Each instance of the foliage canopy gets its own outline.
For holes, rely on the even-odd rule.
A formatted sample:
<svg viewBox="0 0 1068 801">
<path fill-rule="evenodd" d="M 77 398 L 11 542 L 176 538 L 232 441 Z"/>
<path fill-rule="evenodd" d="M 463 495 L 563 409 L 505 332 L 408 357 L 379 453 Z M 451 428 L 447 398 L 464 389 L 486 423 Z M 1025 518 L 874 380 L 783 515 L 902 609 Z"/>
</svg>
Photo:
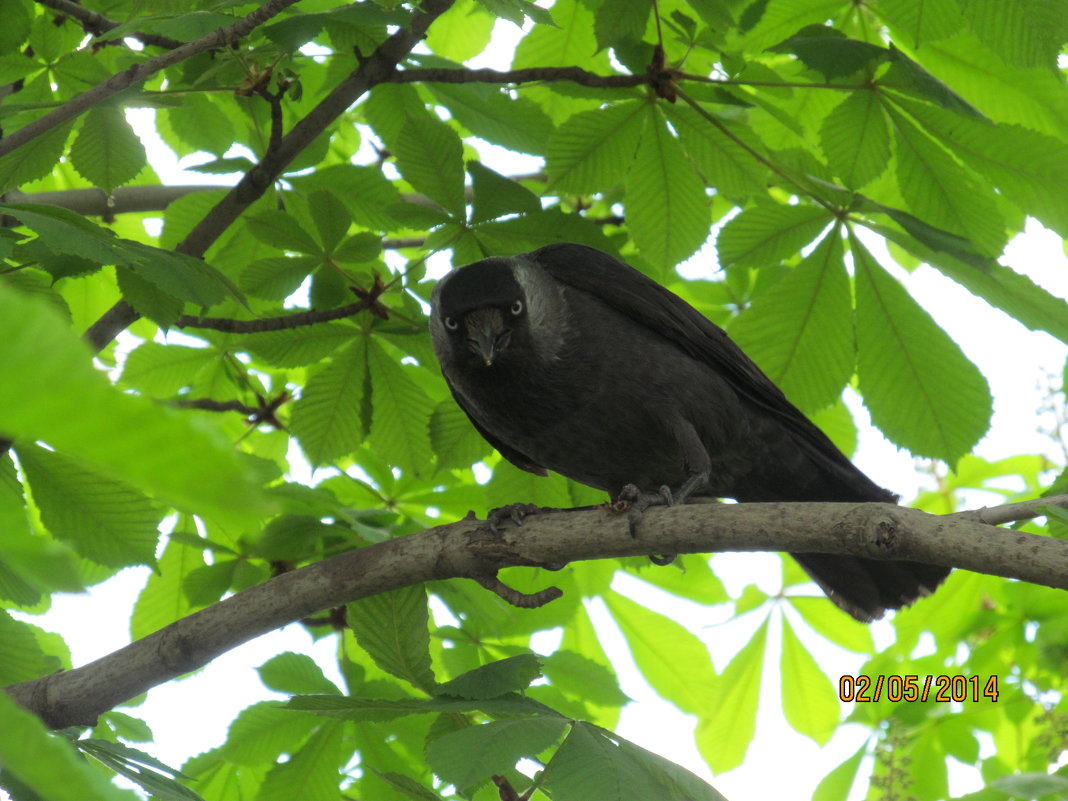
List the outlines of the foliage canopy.
<svg viewBox="0 0 1068 801">
<path fill-rule="evenodd" d="M 996 489 L 1010 475 L 1030 498 L 1048 488 L 1053 463 L 1032 454 L 990 464 L 968 454 L 990 427 L 992 400 L 986 379 L 897 279 L 924 262 L 1024 325 L 1068 343 L 1067 304 L 997 260 L 1029 215 L 1068 235 L 1068 100 L 1061 54 L 1068 30 L 1063 0 L 658 0 L 556 0 L 548 10 L 522 0 L 424 0 L 421 10 L 395 0 L 233 2 L 6 0 L 0 35 L 0 215 L 0 434 L 10 439 L 0 464 L 0 685 L 72 668 L 63 639 L 28 622 L 55 594 L 92 586 L 135 564 L 154 569 L 130 615 L 138 638 L 282 571 L 518 500 L 554 507 L 602 502 L 597 493 L 559 477 L 534 478 L 499 460 L 452 401 L 434 363 L 424 323 L 435 265 L 527 251 L 557 240 L 590 244 L 636 265 L 723 325 L 789 396 L 850 452 L 857 435 L 841 394 L 853 386 L 881 431 L 896 445 L 954 468 L 912 506 L 952 512 L 960 488 Z M 751 588 L 731 599 L 702 556 L 684 556 L 677 571 L 620 559 L 574 564 L 553 578 L 565 597 L 537 610 L 516 609 L 467 581 L 401 588 L 350 604 L 346 629 L 334 615 L 305 622 L 315 637 L 335 637 L 342 689 L 304 654 L 282 653 L 259 668 L 266 688 L 295 698 L 250 706 L 234 722 L 226 742 L 173 770 L 151 758 L 151 730 L 132 710 L 106 712 L 95 727 L 52 735 L 0 693 L 0 785 L 15 798 L 119 798 L 101 764 L 161 798 L 503 798 L 530 785 L 516 762 L 539 762 L 535 799 L 721 799 L 703 780 L 612 733 L 626 700 L 582 600 L 602 597 L 649 685 L 697 722 L 697 748 L 715 773 L 741 766 L 752 741 L 762 680 L 780 675 L 786 723 L 822 745 L 846 722 L 868 728 L 869 741 L 818 785 L 819 801 L 845 799 L 858 776 L 873 798 L 947 798 L 950 759 L 979 768 L 985 788 L 968 798 L 1068 797 L 1068 777 L 1046 773 L 1068 746 L 1064 661 L 1068 614 L 1055 591 L 975 574 L 954 574 L 940 593 L 894 618 L 895 641 L 877 650 L 868 631 L 809 594 L 804 575 L 785 562 L 781 598 Z M 864 674 L 998 676 L 997 690 L 957 704 L 869 702 L 843 716 L 831 666 L 818 664 L 805 645 L 820 639 L 865 656 Z M 611 583 L 620 570 L 691 601 L 764 621 L 721 673 L 690 628 L 630 599 Z M 200 174 L 226 176 L 237 189 L 163 187 L 124 111 L 149 107 L 164 145 Z M 508 73 L 467 69 L 508 26 L 523 26 Z M 709 243 L 711 229 L 720 269 L 711 281 L 684 281 L 674 269 Z M 559 627 L 563 640 L 552 654 L 534 655 L 530 637 Z M 515 568 L 507 582 L 535 590 L 540 577 Z M 428 615 L 429 595 L 453 616 L 446 625 Z M 535 167 L 516 175 L 504 151 Z M 306 481 L 293 442 L 317 472 Z M 781 669 L 764 668 L 767 651 L 781 654 Z"/>
</svg>

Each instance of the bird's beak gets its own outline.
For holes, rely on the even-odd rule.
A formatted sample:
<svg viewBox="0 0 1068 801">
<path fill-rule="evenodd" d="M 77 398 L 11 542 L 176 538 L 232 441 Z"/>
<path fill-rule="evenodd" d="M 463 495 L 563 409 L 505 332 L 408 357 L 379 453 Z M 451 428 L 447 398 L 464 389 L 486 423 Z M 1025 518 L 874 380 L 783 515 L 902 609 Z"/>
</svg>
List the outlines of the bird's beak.
<svg viewBox="0 0 1068 801">
<path fill-rule="evenodd" d="M 468 314 L 465 320 L 469 348 L 484 362 L 487 367 L 492 365 L 495 359 L 507 344 L 511 331 L 505 327 L 503 317 L 499 309 L 479 309 Z"/>
</svg>

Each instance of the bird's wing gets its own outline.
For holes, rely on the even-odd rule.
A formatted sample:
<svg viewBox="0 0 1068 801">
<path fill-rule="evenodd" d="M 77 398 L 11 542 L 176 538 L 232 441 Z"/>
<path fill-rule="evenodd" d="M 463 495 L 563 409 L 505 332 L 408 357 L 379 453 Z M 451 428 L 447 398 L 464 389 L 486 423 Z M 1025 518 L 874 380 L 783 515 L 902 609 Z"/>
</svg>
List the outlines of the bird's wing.
<svg viewBox="0 0 1068 801">
<path fill-rule="evenodd" d="M 548 476 L 547 470 L 529 457 L 502 442 L 485 429 L 467 406 L 461 394 L 457 392 L 446 376 L 446 382 L 456 402 L 467 416 L 480 435 L 506 459 L 520 469 L 542 476 Z"/>
<path fill-rule="evenodd" d="M 728 381 L 737 393 L 773 416 L 794 435 L 812 456 L 834 471 L 859 472 L 821 430 L 808 420 L 744 352 L 717 326 L 680 298 L 637 270 L 606 254 L 582 245 L 564 243 L 546 246 L 525 256 L 562 283 L 598 298 L 620 313 L 666 338 L 691 357 L 707 364 Z"/>
</svg>

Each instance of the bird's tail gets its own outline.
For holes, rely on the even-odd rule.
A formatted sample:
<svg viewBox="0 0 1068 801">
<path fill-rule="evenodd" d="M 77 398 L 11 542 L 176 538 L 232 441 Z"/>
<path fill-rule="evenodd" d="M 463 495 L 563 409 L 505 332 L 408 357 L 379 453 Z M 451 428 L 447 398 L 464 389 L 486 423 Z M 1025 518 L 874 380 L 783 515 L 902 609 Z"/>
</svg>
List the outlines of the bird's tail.
<svg viewBox="0 0 1068 801">
<path fill-rule="evenodd" d="M 792 555 L 835 604 L 858 620 L 866 622 L 882 617 L 886 609 L 896 609 L 910 604 L 919 598 L 930 594 L 949 574 L 950 568 L 907 561 L 889 561 L 873 560 L 847 555 L 805 553 Z"/>
</svg>

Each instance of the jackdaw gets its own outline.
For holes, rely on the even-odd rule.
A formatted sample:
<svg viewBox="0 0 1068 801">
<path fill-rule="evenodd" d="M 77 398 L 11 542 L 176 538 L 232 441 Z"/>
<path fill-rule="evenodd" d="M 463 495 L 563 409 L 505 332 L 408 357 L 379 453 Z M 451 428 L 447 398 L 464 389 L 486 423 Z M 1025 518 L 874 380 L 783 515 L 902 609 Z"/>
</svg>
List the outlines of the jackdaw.
<svg viewBox="0 0 1068 801">
<path fill-rule="evenodd" d="M 517 256 L 488 258 L 455 270 L 440 281 L 433 292 L 430 325 L 434 349 L 452 393 L 479 433 L 516 467 L 544 476 L 548 469 L 632 503 L 637 512 L 654 502 L 677 503 L 692 495 L 734 499 L 740 502 L 775 501 L 896 502 L 897 496 L 873 483 L 799 410 L 720 328 L 670 291 L 614 257 L 583 245 L 560 243 Z M 869 621 L 933 591 L 949 572 L 947 568 L 906 561 L 877 561 L 846 555 L 791 554 L 837 605 L 860 621 Z"/>
</svg>

